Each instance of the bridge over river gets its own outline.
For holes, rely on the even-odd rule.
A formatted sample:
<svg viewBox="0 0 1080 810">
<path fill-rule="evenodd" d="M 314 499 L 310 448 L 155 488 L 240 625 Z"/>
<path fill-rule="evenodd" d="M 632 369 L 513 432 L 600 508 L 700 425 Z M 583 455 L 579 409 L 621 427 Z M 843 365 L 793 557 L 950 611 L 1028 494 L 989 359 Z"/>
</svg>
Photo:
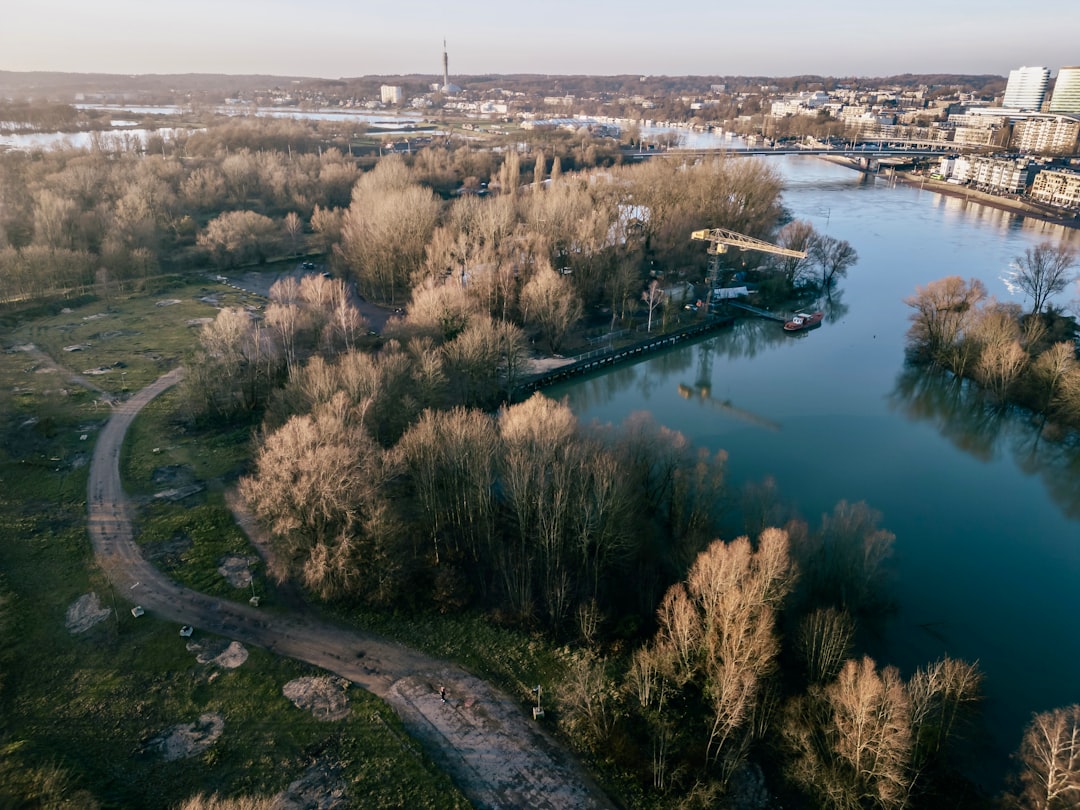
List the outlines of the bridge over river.
<svg viewBox="0 0 1080 810">
<path fill-rule="evenodd" d="M 968 145 L 956 145 L 950 142 L 891 139 L 887 141 L 855 143 L 849 146 L 809 145 L 798 146 L 782 145 L 767 147 L 732 148 L 722 147 L 683 149 L 676 148 L 663 150 L 622 150 L 623 160 L 633 162 L 658 157 L 706 157 L 721 154 L 733 156 L 782 156 L 805 155 L 843 157 L 854 159 L 879 160 L 893 158 L 939 157 L 948 154 L 969 154 L 985 150 L 981 148 Z"/>
</svg>

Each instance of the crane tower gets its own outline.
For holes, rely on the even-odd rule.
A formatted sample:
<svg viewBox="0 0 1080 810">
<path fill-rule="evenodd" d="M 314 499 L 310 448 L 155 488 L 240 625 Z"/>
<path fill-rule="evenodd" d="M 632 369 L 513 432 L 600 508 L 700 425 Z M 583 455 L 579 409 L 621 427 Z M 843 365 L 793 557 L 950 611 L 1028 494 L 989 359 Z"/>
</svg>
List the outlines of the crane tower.
<svg viewBox="0 0 1080 810">
<path fill-rule="evenodd" d="M 788 257 L 803 258 L 807 256 L 807 252 L 787 248 L 727 229 L 715 228 L 692 231 L 691 239 L 709 242 L 707 251 L 710 257 L 707 278 L 708 290 L 706 304 L 710 303 L 719 275 L 719 256 L 733 247 L 741 251 L 755 250 Z"/>
</svg>

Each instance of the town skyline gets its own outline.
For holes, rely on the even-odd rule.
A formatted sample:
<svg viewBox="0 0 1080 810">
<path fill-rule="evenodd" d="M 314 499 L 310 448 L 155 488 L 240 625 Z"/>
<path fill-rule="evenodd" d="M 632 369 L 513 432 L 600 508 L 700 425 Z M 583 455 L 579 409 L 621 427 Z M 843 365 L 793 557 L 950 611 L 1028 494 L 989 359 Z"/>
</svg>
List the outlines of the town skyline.
<svg viewBox="0 0 1080 810">
<path fill-rule="evenodd" d="M 1074 32 L 1080 28 L 1080 7 L 1069 0 L 1048 0 L 1040 5 L 1040 19 L 1055 21 L 1024 39 L 1016 38 L 1016 12 L 1001 4 L 964 1 L 943 19 L 940 6 L 917 0 L 895 16 L 850 0 L 831 4 L 826 12 L 791 0 L 777 0 L 767 8 L 722 9 L 692 0 L 675 13 L 638 2 L 581 5 L 553 0 L 542 11 L 503 7 L 490 0 L 473 0 L 453 7 L 424 0 L 403 7 L 384 4 L 362 9 L 338 0 L 279 0 L 265 5 L 242 0 L 228 4 L 191 0 L 180 14 L 172 7 L 121 0 L 105 0 L 92 6 L 64 0 L 48 0 L 7 10 L 0 38 L 0 70 L 135 74 L 259 74 L 331 79 L 369 75 L 441 74 L 444 38 L 447 42 L 450 75 L 516 74 L 579 75 L 811 75 L 865 77 L 917 73 L 1006 74 L 1019 65 L 1046 65 L 1055 77 L 1060 67 L 1080 64 Z"/>
</svg>

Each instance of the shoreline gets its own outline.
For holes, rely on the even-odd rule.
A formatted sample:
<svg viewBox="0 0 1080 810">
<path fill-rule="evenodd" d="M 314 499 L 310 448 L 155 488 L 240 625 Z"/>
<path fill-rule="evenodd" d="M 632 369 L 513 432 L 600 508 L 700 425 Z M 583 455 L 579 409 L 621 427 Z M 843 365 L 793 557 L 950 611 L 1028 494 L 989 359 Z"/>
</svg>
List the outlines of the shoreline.
<svg viewBox="0 0 1080 810">
<path fill-rule="evenodd" d="M 1029 201 L 996 195 L 936 180 L 911 172 L 891 169 L 885 174 L 874 173 L 854 164 L 845 158 L 822 155 L 822 159 L 867 175 L 892 178 L 906 186 L 929 190 L 944 196 L 967 200 L 975 203 L 1039 221 L 1072 229 L 1080 229 L 1080 213 L 1073 213 Z"/>
</svg>

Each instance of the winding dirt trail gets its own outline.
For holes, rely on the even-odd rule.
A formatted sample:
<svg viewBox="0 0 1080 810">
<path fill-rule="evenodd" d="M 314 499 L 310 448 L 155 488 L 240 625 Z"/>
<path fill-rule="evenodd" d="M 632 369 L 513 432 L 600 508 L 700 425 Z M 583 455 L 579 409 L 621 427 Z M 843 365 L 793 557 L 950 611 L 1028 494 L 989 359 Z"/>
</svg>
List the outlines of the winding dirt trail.
<svg viewBox="0 0 1080 810">
<path fill-rule="evenodd" d="M 117 406 L 96 442 L 88 483 L 88 527 L 97 561 L 119 592 L 155 615 L 313 664 L 352 681 L 386 700 L 396 710 L 408 731 L 450 776 L 474 805 L 480 808 L 611 808 L 615 807 L 570 754 L 524 714 L 521 705 L 458 667 L 378 637 L 301 616 L 272 615 L 254 608 L 205 595 L 172 582 L 143 558 L 133 536 L 131 503 L 120 484 L 119 457 L 125 434 L 137 414 L 151 400 L 182 379 L 183 369 L 175 369 Z M 448 691 L 445 703 L 438 694 L 441 685 Z"/>
</svg>

